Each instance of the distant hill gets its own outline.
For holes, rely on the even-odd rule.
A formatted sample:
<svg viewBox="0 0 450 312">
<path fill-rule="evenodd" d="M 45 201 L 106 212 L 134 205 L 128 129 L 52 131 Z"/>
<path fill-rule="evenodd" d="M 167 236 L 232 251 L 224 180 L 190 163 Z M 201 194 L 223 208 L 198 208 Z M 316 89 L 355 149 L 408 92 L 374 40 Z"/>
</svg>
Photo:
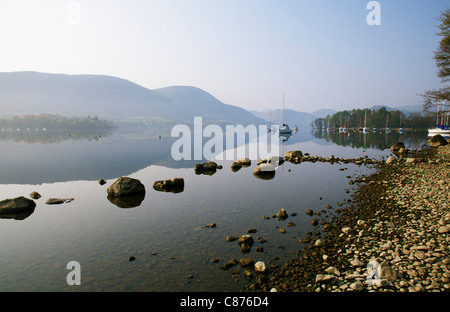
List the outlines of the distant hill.
<svg viewBox="0 0 450 312">
<path fill-rule="evenodd" d="M 30 114 L 59 114 L 67 116 L 98 116 L 105 119 L 144 118 L 172 121 L 188 120 L 193 121 L 193 116 L 202 116 L 205 121 L 216 121 L 240 123 L 265 123 L 260 119 L 241 108 L 223 103 L 205 91 L 194 87 L 175 86 L 155 90 L 151 90 L 127 80 L 111 76 L 97 75 L 74 75 L 31 72 L 12 72 L 10 73 L 0 73 L 0 117 Z"/>
<path fill-rule="evenodd" d="M 336 113 L 338 111 L 331 109 L 321 109 L 316 111 L 315 111 L 311 113 L 313 115 L 317 117 L 318 118 L 324 118 L 328 115 L 330 115 L 330 116 Z"/>
<path fill-rule="evenodd" d="M 394 111 L 398 110 L 403 112 L 404 114 L 408 116 L 411 113 L 418 112 L 422 112 L 423 110 L 423 105 L 412 105 L 408 106 L 394 107 L 394 108 L 383 105 L 375 105 L 377 106 L 372 106 L 371 109 L 376 110 L 385 107 L 387 111 Z"/>
<path fill-rule="evenodd" d="M 198 88 L 189 86 L 174 86 L 158 89 L 153 89 L 153 91 L 166 99 L 171 105 L 177 109 L 177 113 L 180 117 L 187 118 L 192 121 L 194 117 L 199 116 L 206 120 L 221 122 L 233 121 L 235 123 L 241 124 L 254 123 L 259 124 L 264 122 L 246 110 L 241 108 L 223 103 L 210 94 Z"/>
</svg>

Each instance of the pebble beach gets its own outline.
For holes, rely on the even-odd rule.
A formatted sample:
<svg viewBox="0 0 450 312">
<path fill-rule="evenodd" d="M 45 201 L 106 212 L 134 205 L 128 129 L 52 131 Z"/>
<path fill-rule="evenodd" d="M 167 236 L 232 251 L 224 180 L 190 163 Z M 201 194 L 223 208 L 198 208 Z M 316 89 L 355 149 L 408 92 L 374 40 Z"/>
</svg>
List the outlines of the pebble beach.
<svg viewBox="0 0 450 312">
<path fill-rule="evenodd" d="M 335 210 L 335 216 L 330 220 L 322 220 L 317 231 L 299 241 L 309 243 L 297 252 L 298 256 L 282 265 L 270 265 L 268 274 L 261 274 L 244 291 L 286 292 L 450 292 L 450 184 L 450 145 L 434 147 L 427 146 L 417 151 L 410 151 L 403 157 L 394 157 L 376 164 L 377 168 L 376 172 L 367 177 L 359 177 L 353 181 L 358 187 L 346 206 Z"/>
</svg>

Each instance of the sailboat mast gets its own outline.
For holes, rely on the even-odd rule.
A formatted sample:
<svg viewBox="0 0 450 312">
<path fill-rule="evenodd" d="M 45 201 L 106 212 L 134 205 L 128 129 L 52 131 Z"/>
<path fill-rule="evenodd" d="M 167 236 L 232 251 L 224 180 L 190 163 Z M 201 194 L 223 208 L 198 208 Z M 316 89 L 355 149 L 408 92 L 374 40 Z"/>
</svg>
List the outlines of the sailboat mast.
<svg viewBox="0 0 450 312">
<path fill-rule="evenodd" d="M 282 127 L 284 124 L 284 95 L 283 93 L 282 108 Z"/>
<path fill-rule="evenodd" d="M 367 108 L 365 111 L 365 121 L 364 126 L 366 129 L 367 125 Z"/>
</svg>

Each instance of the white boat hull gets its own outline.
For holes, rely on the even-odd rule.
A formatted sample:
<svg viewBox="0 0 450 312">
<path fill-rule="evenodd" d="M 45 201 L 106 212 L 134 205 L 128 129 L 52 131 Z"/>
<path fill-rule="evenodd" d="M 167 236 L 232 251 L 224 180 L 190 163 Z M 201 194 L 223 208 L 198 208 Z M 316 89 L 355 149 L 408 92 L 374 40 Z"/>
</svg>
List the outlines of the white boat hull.
<svg viewBox="0 0 450 312">
<path fill-rule="evenodd" d="M 432 136 L 440 134 L 442 136 L 450 136 L 450 129 L 435 128 L 433 129 L 429 129 L 428 132 L 428 136 Z"/>
</svg>

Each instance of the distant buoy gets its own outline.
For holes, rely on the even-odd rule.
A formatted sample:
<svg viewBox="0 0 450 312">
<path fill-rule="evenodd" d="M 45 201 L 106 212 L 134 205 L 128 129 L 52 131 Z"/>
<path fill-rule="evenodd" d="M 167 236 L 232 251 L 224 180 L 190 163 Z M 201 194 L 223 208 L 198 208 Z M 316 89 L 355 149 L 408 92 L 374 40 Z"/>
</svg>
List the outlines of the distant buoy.
<svg viewBox="0 0 450 312">
<path fill-rule="evenodd" d="M 161 136 L 158 136 L 159 139 L 161 139 Z"/>
</svg>

